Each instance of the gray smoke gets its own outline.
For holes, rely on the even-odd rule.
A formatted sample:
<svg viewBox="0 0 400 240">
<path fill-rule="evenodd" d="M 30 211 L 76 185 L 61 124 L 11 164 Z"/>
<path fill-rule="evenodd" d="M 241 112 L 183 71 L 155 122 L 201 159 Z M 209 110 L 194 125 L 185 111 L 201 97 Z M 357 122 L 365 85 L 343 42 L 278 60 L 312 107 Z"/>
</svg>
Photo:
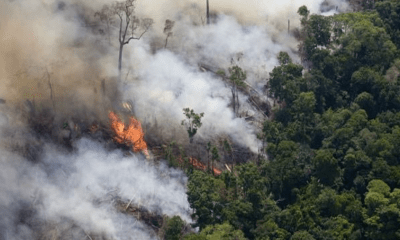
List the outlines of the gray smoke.
<svg viewBox="0 0 400 240">
<path fill-rule="evenodd" d="M 145 37 L 146 40 L 128 46 L 130 54 L 129 62 L 126 67 L 133 77 L 127 80 L 123 89 L 125 99 L 133 101 L 136 115 L 145 122 L 158 125 L 171 140 L 187 139 L 185 129 L 178 124 L 185 118 L 181 110 L 187 107 L 194 109 L 196 113 L 204 112 L 203 125 L 198 132 L 198 136 L 213 140 L 220 135 L 229 136 L 237 143 L 241 144 L 256 153 L 260 146 L 255 133 L 260 130 L 249 124 L 243 119 L 235 118 L 231 106 L 231 93 L 228 84 L 214 74 L 201 72 L 199 65 L 205 65 L 214 70 L 222 69 L 228 74 L 228 68 L 236 64 L 247 72 L 247 83 L 260 93 L 265 94 L 263 89 L 267 82 L 268 74 L 278 63 L 277 56 L 280 51 L 288 52 L 295 62 L 300 63 L 297 53 L 298 42 L 287 29 L 283 30 L 281 23 L 287 24 L 288 16 L 292 21 L 292 28 L 298 26 L 300 18 L 297 13 L 297 8 L 308 2 L 294 1 L 282 1 L 278 3 L 265 1 L 252 1 L 229 3 L 215 2 L 212 9 L 219 13 L 214 24 L 208 26 L 203 24 L 192 11 L 203 11 L 198 2 L 183 6 L 172 0 L 160 5 L 167 8 L 166 12 L 172 11 L 169 7 L 178 5 L 182 7 L 169 17 L 176 22 L 172 31 L 174 35 L 168 39 L 167 49 L 163 49 L 165 36 L 159 34 L 163 28 L 160 23 L 154 27 L 152 35 Z M 247 96 L 240 95 L 241 106 L 240 110 L 242 114 L 258 111 L 247 103 Z M 318 13 L 321 1 L 310 1 L 307 7 L 314 13 Z M 255 16 L 243 13 L 245 9 L 260 13 Z M 269 20 L 264 20 L 262 16 L 269 16 Z M 158 49 L 154 55 L 154 50 L 158 45 Z M 161 16 L 168 17 L 165 12 Z M 159 46 L 155 39 L 159 38 Z M 143 9 L 146 4 L 142 2 Z"/>
<path fill-rule="evenodd" d="M 124 202 L 129 202 L 133 205 L 140 206 L 155 214 L 172 216 L 177 215 L 187 222 L 191 222 L 189 214 L 190 209 L 185 192 L 186 178 L 181 171 L 169 168 L 162 163 L 157 167 L 149 163 L 141 156 L 124 156 L 121 151 L 106 151 L 103 144 L 87 139 L 82 139 L 75 143 L 77 151 L 69 154 L 50 143 L 45 143 L 41 155 L 41 162 L 35 164 L 15 153 L 8 151 L 4 146 L 1 150 L 0 163 L 0 200 L 0 210 L 1 214 L 0 225 L 0 231 L 2 239 L 33 239 L 35 227 L 17 218 L 22 207 L 35 213 L 35 222 L 39 222 L 63 224 L 67 220 L 74 223 L 87 233 L 102 234 L 108 238 L 119 239 L 152 239 L 150 230 L 132 216 L 128 216 L 118 212 L 113 205 L 112 196 L 118 196 Z"/>
</svg>

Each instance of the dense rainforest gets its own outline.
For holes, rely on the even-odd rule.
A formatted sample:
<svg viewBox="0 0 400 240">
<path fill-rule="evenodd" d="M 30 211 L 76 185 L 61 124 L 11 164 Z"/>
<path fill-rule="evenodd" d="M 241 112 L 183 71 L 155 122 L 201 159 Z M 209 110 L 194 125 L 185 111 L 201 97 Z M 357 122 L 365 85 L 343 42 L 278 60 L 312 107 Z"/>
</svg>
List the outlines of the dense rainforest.
<svg viewBox="0 0 400 240">
<path fill-rule="evenodd" d="M 189 178 L 188 189 L 188 200 L 193 210 L 194 226 L 199 228 L 199 233 L 183 234 L 184 223 L 178 216 L 168 220 L 165 238 L 194 240 L 209 239 L 280 239 L 284 240 L 319 239 L 400 239 L 400 40 L 400 2 L 396 0 L 385 0 L 365 5 L 362 11 L 325 16 L 310 14 L 306 6 L 297 9 L 302 21 L 298 33 L 301 64 L 294 63 L 286 52 L 280 52 L 278 58 L 281 63 L 270 72 L 267 87 L 267 94 L 277 100 L 270 119 L 264 123 L 263 130 L 259 137 L 265 141 L 267 158 L 235 166 L 233 172 L 225 171 L 219 176 L 193 169 L 186 169 Z M 217 151 L 213 156 L 218 159 Z"/>
</svg>

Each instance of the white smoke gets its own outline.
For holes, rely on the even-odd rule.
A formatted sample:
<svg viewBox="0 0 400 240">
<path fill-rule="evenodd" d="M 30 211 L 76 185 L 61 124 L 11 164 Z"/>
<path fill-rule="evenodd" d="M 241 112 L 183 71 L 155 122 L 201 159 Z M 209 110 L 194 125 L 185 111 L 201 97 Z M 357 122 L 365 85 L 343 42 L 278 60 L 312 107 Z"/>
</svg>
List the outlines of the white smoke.
<svg viewBox="0 0 400 240">
<path fill-rule="evenodd" d="M 124 87 L 125 100 L 132 100 L 135 107 L 135 113 L 140 119 L 154 124 L 154 118 L 161 128 L 165 130 L 164 135 L 175 139 L 185 137 L 184 128 L 178 124 L 184 119 L 182 109 L 188 107 L 194 109 L 196 113 L 204 112 L 203 125 L 197 133 L 201 136 L 211 139 L 221 134 L 230 136 L 235 141 L 257 152 L 260 144 L 256 137 L 257 130 L 242 119 L 235 118 L 231 106 L 231 93 L 228 85 L 214 75 L 200 72 L 199 64 L 204 64 L 214 70 L 223 69 L 227 73 L 227 69 L 234 65 L 238 65 L 247 72 L 247 82 L 253 88 L 262 93 L 268 77 L 268 73 L 278 64 L 277 56 L 280 51 L 288 52 L 295 62 L 300 63 L 297 53 L 298 43 L 294 36 L 288 33 L 288 20 L 291 20 L 292 28 L 299 26 L 300 18 L 297 11 L 300 6 L 306 5 L 312 13 L 320 13 L 322 1 L 226 1 L 210 2 L 211 10 L 218 13 L 216 23 L 205 26 L 199 17 L 204 10 L 203 1 L 191 1 L 183 3 L 178 1 L 170 0 L 156 6 L 149 2 L 138 2 L 138 10 L 142 15 L 146 13 L 157 20 L 152 33 L 141 41 L 128 46 L 130 56 L 125 63 L 126 68 L 133 74 L 133 81 L 129 81 Z M 175 25 L 172 30 L 173 36 L 169 38 L 167 48 L 153 53 L 154 49 L 150 45 L 154 43 L 154 38 L 160 38 L 159 48 L 163 48 L 165 36 L 162 32 L 164 20 L 168 18 L 175 21 Z M 256 110 L 246 103 L 247 97 L 240 94 L 241 112 Z M 341 3 L 339 11 L 346 6 L 344 2 L 325 1 L 329 6 Z"/>
<path fill-rule="evenodd" d="M 135 156 L 123 156 L 122 151 L 115 151 L 107 152 L 102 144 L 86 139 L 81 139 L 76 144 L 77 152 L 70 154 L 57 150 L 50 144 L 45 145 L 40 163 L 33 164 L 25 159 L 4 149 L 1 150 L 0 163 L 0 189 L 2 193 L 0 197 L 0 207 L 2 214 L 0 221 L 0 226 L 2 237 L 9 236 L 5 239 L 32 239 L 32 236 L 26 238 L 30 231 L 30 226 L 18 222 L 17 205 L 23 202 L 38 213 L 36 221 L 51 222 L 61 224 L 68 219 L 88 233 L 102 234 L 113 239 L 152 239 L 150 231 L 134 217 L 117 212 L 110 197 L 111 192 L 125 202 L 129 202 L 133 205 L 142 207 L 155 214 L 172 216 L 178 215 L 187 222 L 192 222 L 189 213 L 189 206 L 185 192 L 186 178 L 182 171 L 171 169 L 162 164 L 158 167 L 149 164 L 143 157 Z M 20 228 L 26 229 L 25 235 L 20 235 Z"/>
<path fill-rule="evenodd" d="M 257 142 L 249 125 L 247 125 L 243 119 L 233 117 L 233 111 L 228 107 L 230 100 L 230 90 L 225 86 L 223 82 L 213 77 L 207 73 L 202 73 L 184 63 L 182 59 L 167 51 L 163 51 L 142 61 L 142 65 L 150 64 L 146 66 L 142 66 L 138 72 L 138 76 L 142 81 L 126 85 L 125 95 L 132 98 L 135 106 L 135 113 L 143 119 L 147 119 L 156 118 L 163 129 L 180 128 L 184 132 L 184 128 L 178 125 L 184 117 L 182 109 L 188 107 L 195 110 L 197 113 L 204 112 L 203 125 L 199 130 L 198 134 L 205 137 L 215 137 L 215 134 L 230 134 L 234 139 L 238 139 L 257 152 Z"/>
<path fill-rule="evenodd" d="M 202 73 L 198 67 L 199 63 L 211 66 L 214 70 L 223 69 L 228 75 L 228 68 L 232 66 L 232 60 L 247 72 L 247 82 L 261 93 L 269 71 L 278 64 L 276 57 L 279 51 L 287 51 L 296 59 L 295 50 L 289 46 L 297 41 L 287 33 L 283 33 L 276 37 L 283 42 L 276 42 L 267 28 L 256 26 L 243 27 L 233 17 L 221 15 L 217 23 L 210 26 L 201 26 L 177 25 L 177 36 L 171 40 L 171 49 L 162 50 L 153 55 L 147 42 L 139 42 L 129 47 L 134 54 L 130 60 L 137 81 L 128 82 L 124 88 L 125 98 L 133 101 L 135 108 L 135 113 L 140 119 L 149 121 L 156 118 L 158 124 L 164 129 L 178 129 L 179 136 L 185 136 L 184 128 L 178 125 L 184 118 L 182 109 L 187 107 L 194 109 L 196 113 L 204 112 L 203 125 L 198 132 L 200 136 L 211 138 L 221 134 L 230 136 L 238 143 L 250 148 L 254 152 L 258 151 L 259 144 L 255 134 L 257 130 L 240 118 L 235 118 L 231 106 L 231 93 L 230 86 L 220 78 L 210 73 Z M 247 96 L 240 95 L 241 111 L 253 109 L 246 102 Z M 238 55 L 242 57 L 237 60 Z"/>
</svg>

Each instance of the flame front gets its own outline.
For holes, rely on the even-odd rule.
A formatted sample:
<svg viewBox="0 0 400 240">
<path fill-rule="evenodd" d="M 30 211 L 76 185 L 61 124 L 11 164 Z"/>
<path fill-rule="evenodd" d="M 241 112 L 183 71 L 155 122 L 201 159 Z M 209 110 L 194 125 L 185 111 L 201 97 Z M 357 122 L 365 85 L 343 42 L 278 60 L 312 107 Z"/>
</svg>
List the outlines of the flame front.
<svg viewBox="0 0 400 240">
<path fill-rule="evenodd" d="M 207 168 L 208 167 L 201 162 L 195 158 L 193 157 L 189 157 L 189 162 L 194 168 L 205 171 Z M 214 166 L 213 171 L 215 175 L 220 175 L 222 172 L 218 169 L 215 167 Z M 184 161 L 183 161 L 182 157 L 179 157 L 178 160 L 182 165 Z"/>
<path fill-rule="evenodd" d="M 140 122 L 134 118 L 130 116 L 130 121 L 127 127 L 125 125 L 114 112 L 109 112 L 109 116 L 111 128 L 115 135 L 113 139 L 117 142 L 121 144 L 126 144 L 124 145 L 132 146 L 133 151 L 136 152 L 142 151 L 146 156 L 150 156 L 149 155 L 146 142 L 144 140 L 144 133 L 141 126 Z"/>
</svg>

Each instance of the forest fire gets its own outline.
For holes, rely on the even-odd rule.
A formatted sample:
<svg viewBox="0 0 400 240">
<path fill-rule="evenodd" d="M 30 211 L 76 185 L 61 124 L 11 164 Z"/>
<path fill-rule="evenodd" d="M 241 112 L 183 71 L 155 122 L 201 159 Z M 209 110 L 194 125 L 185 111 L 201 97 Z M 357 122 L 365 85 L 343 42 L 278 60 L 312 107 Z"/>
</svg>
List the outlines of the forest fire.
<svg viewBox="0 0 400 240">
<path fill-rule="evenodd" d="M 196 169 L 200 170 L 205 171 L 207 170 L 207 166 L 205 165 L 201 162 L 195 158 L 191 157 L 189 157 L 189 163 Z M 222 172 L 218 169 L 214 167 L 213 166 L 213 171 L 215 175 L 220 175 Z M 183 164 L 183 159 L 181 157 L 177 159 L 179 160 L 178 161 Z"/>
<path fill-rule="evenodd" d="M 109 113 L 110 124 L 111 128 L 115 135 L 113 139 L 118 143 L 127 145 L 132 147 L 133 151 L 136 152 L 142 151 L 148 158 L 149 156 L 146 143 L 144 140 L 144 133 L 141 126 L 140 122 L 134 118 L 130 116 L 130 121 L 128 126 L 125 125 L 113 111 Z"/>
</svg>

